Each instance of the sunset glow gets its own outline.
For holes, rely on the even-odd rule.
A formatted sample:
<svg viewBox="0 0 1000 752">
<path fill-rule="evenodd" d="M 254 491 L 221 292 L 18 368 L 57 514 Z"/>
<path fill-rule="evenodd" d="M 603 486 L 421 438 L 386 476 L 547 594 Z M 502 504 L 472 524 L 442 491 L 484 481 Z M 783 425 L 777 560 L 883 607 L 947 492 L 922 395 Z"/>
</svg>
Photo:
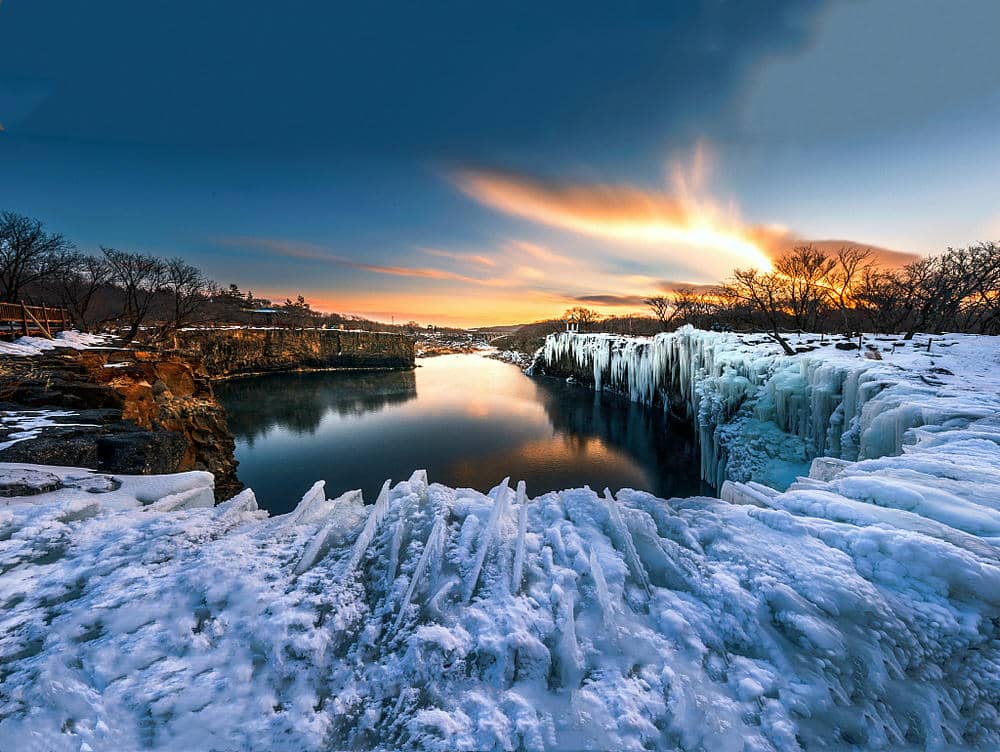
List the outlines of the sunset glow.
<svg viewBox="0 0 1000 752">
<path fill-rule="evenodd" d="M 574 305 L 589 306 L 604 314 L 645 313 L 644 299 L 685 286 L 716 285 L 738 268 L 771 269 L 774 258 L 804 244 L 832 254 L 844 246 L 871 248 L 876 261 L 895 267 L 944 248 L 995 238 L 998 225 L 995 179 L 1000 163 L 993 9 L 984 1 L 976 12 L 891 0 L 842 4 L 792 0 L 765 14 L 751 4 L 704 13 L 679 3 L 584 11 L 569 22 L 557 6 L 534 4 L 524 13 L 419 7 L 380 16 L 361 4 L 327 4 L 304 17 L 252 2 L 252 11 L 234 13 L 227 3 L 202 4 L 203 22 L 183 29 L 150 25 L 138 3 L 126 9 L 64 3 L 63 13 L 46 14 L 37 3 L 1 3 L 0 164 L 11 210 L 40 218 L 91 254 L 104 246 L 187 259 L 214 281 L 284 300 L 302 295 L 323 311 L 471 326 L 555 318 Z M 44 50 L 19 31 L 51 27 L 59 40 Z M 178 56 L 178 43 L 205 53 Z"/>
</svg>

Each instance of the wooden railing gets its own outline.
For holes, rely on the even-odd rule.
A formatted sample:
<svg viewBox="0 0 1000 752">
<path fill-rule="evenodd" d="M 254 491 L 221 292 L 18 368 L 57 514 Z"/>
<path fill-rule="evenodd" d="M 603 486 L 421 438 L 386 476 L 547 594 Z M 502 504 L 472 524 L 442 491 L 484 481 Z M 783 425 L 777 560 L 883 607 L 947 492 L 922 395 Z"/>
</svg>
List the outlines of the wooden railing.
<svg viewBox="0 0 1000 752">
<path fill-rule="evenodd" d="M 23 303 L 0 303 L 0 333 L 11 337 L 37 335 L 52 339 L 55 332 L 71 328 L 72 324 L 68 309 L 62 307 L 28 306 Z"/>
</svg>

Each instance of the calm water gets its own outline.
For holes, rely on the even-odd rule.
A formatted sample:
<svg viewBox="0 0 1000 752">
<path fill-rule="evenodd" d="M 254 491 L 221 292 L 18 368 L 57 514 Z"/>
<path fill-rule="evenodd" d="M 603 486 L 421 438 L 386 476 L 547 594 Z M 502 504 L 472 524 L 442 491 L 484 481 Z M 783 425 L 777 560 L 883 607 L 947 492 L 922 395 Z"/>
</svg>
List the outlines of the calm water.
<svg viewBox="0 0 1000 752">
<path fill-rule="evenodd" d="M 414 372 L 285 374 L 248 378 L 218 384 L 215 393 L 227 410 L 236 440 L 240 479 L 255 490 L 260 504 L 275 514 L 290 510 L 315 480 L 325 479 L 328 498 L 359 487 L 371 502 L 385 479 L 404 480 L 417 468 L 426 468 L 432 482 L 487 491 L 507 476 L 527 481 L 529 495 L 587 484 L 596 489 L 629 487 L 651 491 L 665 497 L 714 493 L 698 479 L 698 464 L 690 433 L 661 414 L 552 379 L 529 379 L 515 366 L 474 355 L 452 355 L 420 360 Z"/>
</svg>

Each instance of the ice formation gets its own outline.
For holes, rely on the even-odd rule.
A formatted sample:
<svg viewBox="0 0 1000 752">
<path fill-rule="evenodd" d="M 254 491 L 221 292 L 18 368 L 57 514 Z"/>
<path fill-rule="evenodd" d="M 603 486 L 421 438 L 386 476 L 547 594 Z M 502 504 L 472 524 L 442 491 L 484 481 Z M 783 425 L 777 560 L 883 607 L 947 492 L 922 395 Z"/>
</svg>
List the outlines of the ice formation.
<svg viewBox="0 0 1000 752">
<path fill-rule="evenodd" d="M 33 494 L 0 500 L 0 748 L 16 750 L 368 749 L 864 750 L 992 750 L 1000 748 L 1000 439 L 996 351 L 957 337 L 940 342 L 941 352 L 869 360 L 822 350 L 786 360 L 767 345 L 689 330 L 649 342 L 593 337 L 550 340 L 551 354 L 597 368 L 594 379 L 641 400 L 683 399 L 719 466 L 745 468 L 821 454 L 784 492 L 753 480 L 721 482 L 720 497 L 664 500 L 636 491 L 565 490 L 531 498 L 523 484 L 504 480 L 487 494 L 429 483 L 425 472 L 385 488 L 369 507 L 355 490 L 330 499 L 319 481 L 291 513 L 268 519 L 249 490 L 214 508 L 211 474 L 153 477 L 108 476 L 74 468 L 0 464 L 0 492 Z M 728 439 L 738 431 L 761 442 L 740 455 Z"/>
<path fill-rule="evenodd" d="M 823 462 L 786 492 L 728 483 L 723 499 L 662 500 L 637 491 L 598 494 L 584 487 L 531 498 L 503 482 L 487 494 L 428 483 L 423 472 L 384 490 L 375 506 L 365 506 L 356 491 L 328 501 L 319 484 L 287 515 L 267 519 L 249 491 L 212 508 L 211 477 L 203 472 L 150 478 L 104 476 L 75 469 L 2 465 L 0 474 L 54 473 L 65 487 L 6 502 L 0 509 L 0 740 L 14 750 L 190 749 L 663 749 L 696 750 L 995 749 L 1000 743 L 1000 566 L 999 557 L 1000 424 L 937 432 L 934 441 L 900 457 L 837 465 Z M 977 472 L 962 471 L 974 456 Z"/>
<path fill-rule="evenodd" d="M 908 342 L 896 337 L 868 338 L 881 360 L 867 359 L 858 351 L 837 350 L 833 341 L 814 335 L 791 336 L 792 344 L 811 349 L 793 357 L 782 354 L 777 345 L 762 337 L 702 331 L 688 327 L 647 339 L 604 334 L 550 334 L 540 354 L 546 366 L 572 367 L 589 374 L 596 389 L 615 391 L 636 402 L 671 406 L 692 420 L 699 439 L 702 478 L 718 488 L 726 480 L 754 480 L 782 488 L 807 470 L 810 459 L 824 455 L 852 461 L 899 454 L 922 434 L 920 427 L 965 424 L 1000 413 L 1000 353 L 989 339 L 971 335 L 923 336 Z"/>
</svg>

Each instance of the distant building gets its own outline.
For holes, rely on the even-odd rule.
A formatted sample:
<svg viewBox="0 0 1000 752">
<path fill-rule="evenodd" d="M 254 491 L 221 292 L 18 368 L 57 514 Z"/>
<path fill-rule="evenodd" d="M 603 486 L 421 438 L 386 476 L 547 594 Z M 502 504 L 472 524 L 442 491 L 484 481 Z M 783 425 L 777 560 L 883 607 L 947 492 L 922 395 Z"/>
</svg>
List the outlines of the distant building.
<svg viewBox="0 0 1000 752">
<path fill-rule="evenodd" d="M 578 319 L 575 315 L 571 315 L 565 320 L 566 328 L 566 332 L 577 333 L 581 330 L 579 328 L 580 324 Z"/>
</svg>

